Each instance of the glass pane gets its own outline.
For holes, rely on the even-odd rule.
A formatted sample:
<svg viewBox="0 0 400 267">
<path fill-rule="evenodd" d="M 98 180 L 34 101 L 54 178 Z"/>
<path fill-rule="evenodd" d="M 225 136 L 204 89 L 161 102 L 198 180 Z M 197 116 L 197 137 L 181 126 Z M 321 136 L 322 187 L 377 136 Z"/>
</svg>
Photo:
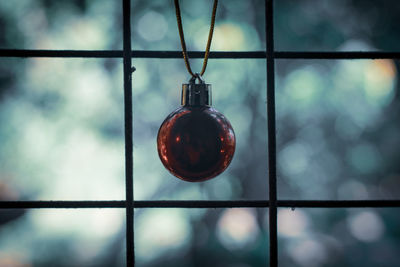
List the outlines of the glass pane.
<svg viewBox="0 0 400 267">
<path fill-rule="evenodd" d="M 192 183 L 181 181 L 170 174 L 164 167 L 159 159 L 156 140 L 159 127 L 168 114 L 179 107 L 182 83 L 187 83 L 189 78 L 185 70 L 181 59 L 167 60 L 149 59 L 138 59 L 133 63 L 137 69 L 133 76 L 134 110 L 134 153 L 135 199 L 267 199 L 267 148 L 266 119 L 265 60 L 211 60 L 205 77 L 206 82 L 212 84 L 213 107 L 223 113 L 231 123 L 236 135 L 236 151 L 230 166 L 220 176 L 202 183 Z"/>
<path fill-rule="evenodd" d="M 125 228 L 124 211 L 119 209 L 97 210 L 88 209 L 82 210 L 61 210 L 50 209 L 46 210 L 0 210 L 0 266 L 36 266 L 40 267 L 57 266 L 125 266 Z"/>
<path fill-rule="evenodd" d="M 395 94 L 399 89 L 396 62 L 389 60 L 298 61 L 280 60 L 278 64 L 277 99 L 278 158 L 279 190 L 280 198 L 297 199 L 395 199 L 400 197 L 399 169 L 398 165 L 400 142 L 399 136 L 400 132 L 398 121 L 400 104 Z"/>
<path fill-rule="evenodd" d="M 278 234 L 280 247 L 279 254 L 279 261 L 282 266 L 304 266 L 309 267 L 328 266 L 362 266 L 369 267 L 382 266 L 393 267 L 398 266 L 398 253 L 400 249 L 400 234 L 399 230 L 400 216 L 399 209 L 393 208 L 371 209 L 366 208 L 362 209 L 297 209 L 293 211 L 289 209 L 278 209 Z"/>
<path fill-rule="evenodd" d="M 315 50 L 342 51 L 348 50 L 353 51 L 373 51 L 378 50 L 397 51 L 400 38 L 400 30 L 398 20 L 398 15 L 400 11 L 400 6 L 396 1 L 390 0 L 383 0 L 379 1 L 371 0 L 303 0 L 299 1 L 281 0 L 275 2 L 275 42 L 277 50 L 311 51 Z"/>
<path fill-rule="evenodd" d="M 106 0 L 86 1 L 55 1 L 33 0 L 21 0 L 17 1 L 0 1 L 0 26 L 2 34 L 0 38 L 0 48 L 52 49 L 122 49 L 121 33 L 122 31 L 121 1 Z"/>
<path fill-rule="evenodd" d="M 105 60 L 61 59 L 51 59 L 33 58 L 31 59 L 0 59 L 0 68 L 5 70 L 0 77 L 1 98 L 0 113 L 0 141 L 0 182 L 6 184 L 18 194 L 20 199 L 124 199 L 124 165 L 123 100 L 121 67 L 120 60 L 109 59 Z"/>
<path fill-rule="evenodd" d="M 234 209 L 145 209 L 140 209 L 135 212 L 136 217 L 135 226 L 135 246 L 137 265 L 142 266 L 224 266 L 268 266 L 268 238 L 265 217 L 266 209 L 248 209 L 236 208 Z"/>
<path fill-rule="evenodd" d="M 264 1 L 260 0 L 243 1 L 239 0 L 231 0 L 229 1 L 220 1 L 217 10 L 215 26 L 211 48 L 212 52 L 218 50 L 223 51 L 244 51 L 265 50 L 265 30 Z M 174 5 L 172 1 L 155 1 L 133 1 L 132 10 L 132 44 L 134 49 L 161 50 L 180 50 L 181 46 L 179 36 Z M 181 13 L 186 43 L 188 50 L 193 50 L 204 51 L 207 43 L 212 9 L 212 1 L 180 1 Z"/>
</svg>

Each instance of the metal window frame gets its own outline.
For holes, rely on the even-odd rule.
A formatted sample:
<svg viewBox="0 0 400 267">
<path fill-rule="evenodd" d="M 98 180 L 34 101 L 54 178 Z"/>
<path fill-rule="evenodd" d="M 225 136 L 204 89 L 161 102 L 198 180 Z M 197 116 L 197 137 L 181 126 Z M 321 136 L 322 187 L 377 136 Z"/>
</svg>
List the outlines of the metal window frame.
<svg viewBox="0 0 400 267">
<path fill-rule="evenodd" d="M 266 59 L 267 95 L 268 157 L 269 200 L 192 201 L 166 201 L 162 200 L 148 201 L 142 201 L 134 200 L 133 187 L 133 163 L 132 79 L 131 70 L 132 58 L 182 58 L 182 51 L 155 51 L 131 50 L 131 0 L 121 0 L 123 15 L 123 50 L 40 50 L 18 49 L 0 49 L 0 58 L 7 57 L 24 58 L 29 57 L 64 58 L 123 58 L 124 100 L 125 156 L 125 184 L 126 196 L 125 200 L 95 201 L 0 201 L 0 209 L 24 209 L 95 208 L 122 208 L 126 210 L 126 260 L 127 266 L 135 266 L 134 239 L 134 208 L 242 208 L 246 207 L 259 208 L 269 208 L 269 264 L 274 267 L 278 266 L 277 210 L 282 207 L 299 208 L 364 208 L 371 207 L 375 208 L 400 207 L 400 200 L 278 200 L 277 195 L 276 153 L 275 95 L 275 59 L 400 59 L 400 52 L 322 52 L 318 51 L 306 52 L 276 51 L 274 47 L 274 38 L 273 23 L 274 19 L 273 4 L 274 0 L 265 0 L 266 44 L 266 51 L 250 51 L 238 52 L 230 51 L 210 53 L 210 58 L 239 59 L 252 59 L 257 58 Z M 191 51 L 187 52 L 191 58 L 204 58 L 204 52 Z"/>
</svg>

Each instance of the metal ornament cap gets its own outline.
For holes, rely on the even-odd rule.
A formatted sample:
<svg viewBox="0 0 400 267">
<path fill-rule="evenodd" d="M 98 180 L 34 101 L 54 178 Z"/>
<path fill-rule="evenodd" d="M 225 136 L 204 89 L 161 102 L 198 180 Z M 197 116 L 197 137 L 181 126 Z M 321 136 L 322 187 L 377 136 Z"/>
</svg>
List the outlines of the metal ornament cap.
<svg viewBox="0 0 400 267">
<path fill-rule="evenodd" d="M 181 103 L 182 106 L 212 106 L 211 89 L 211 84 L 206 84 L 200 75 L 197 72 L 195 76 L 191 78 L 188 84 L 182 84 L 182 88 Z M 199 83 L 196 83 L 196 80 L 199 80 Z"/>
</svg>

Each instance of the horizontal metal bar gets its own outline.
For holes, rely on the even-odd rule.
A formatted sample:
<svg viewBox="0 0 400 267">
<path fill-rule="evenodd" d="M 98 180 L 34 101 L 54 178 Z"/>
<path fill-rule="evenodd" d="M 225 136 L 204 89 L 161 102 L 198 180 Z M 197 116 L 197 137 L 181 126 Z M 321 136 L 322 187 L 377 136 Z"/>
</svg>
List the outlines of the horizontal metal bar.
<svg viewBox="0 0 400 267">
<path fill-rule="evenodd" d="M 11 49 L 0 49 L 0 57 L 48 57 L 52 58 L 56 57 L 65 58 L 122 58 L 123 54 L 122 50 L 33 50 Z M 131 52 L 133 58 L 182 58 L 182 51 L 163 51 L 141 50 L 135 50 Z M 247 51 L 243 52 L 211 52 L 209 57 L 212 58 L 261 58 L 265 58 L 265 52 L 251 51 Z M 190 58 L 204 58 L 204 52 L 196 51 L 189 51 L 188 53 Z"/>
<path fill-rule="evenodd" d="M 230 200 L 224 201 L 220 200 L 216 201 L 199 200 L 157 200 L 151 201 L 140 200 L 134 201 L 133 206 L 136 208 L 247 208 L 269 208 L 269 200 Z M 377 208 L 400 207 L 400 200 L 277 200 L 277 207 L 300 208 L 365 208 L 372 207 Z M 126 201 L 122 200 L 112 200 L 108 201 L 0 201 L 0 209 L 18 209 L 51 208 L 126 208 Z"/>
<path fill-rule="evenodd" d="M 12 49 L 0 49 L 0 57 L 38 57 L 61 58 L 122 58 L 123 56 L 122 50 L 34 50 Z M 400 52 L 361 51 L 347 52 L 310 52 L 278 51 L 273 52 L 273 58 L 280 59 L 400 59 Z M 266 51 L 215 51 L 210 53 L 210 58 L 219 59 L 261 59 L 266 58 Z M 167 59 L 182 58 L 182 51 L 164 51 L 142 50 L 134 50 L 131 52 L 133 58 L 162 58 Z M 196 51 L 189 51 L 188 53 L 190 58 L 204 58 L 204 52 Z"/>
<path fill-rule="evenodd" d="M 392 52 L 370 51 L 351 51 L 345 52 L 347 51 L 333 52 L 317 52 L 319 51 L 311 52 L 304 52 L 298 51 L 300 52 L 282 51 L 274 51 L 274 58 L 281 59 L 400 59 L 400 52 Z"/>
<path fill-rule="evenodd" d="M 250 207 L 268 207 L 268 201 L 217 201 L 178 201 L 157 200 L 155 201 L 134 201 L 134 207 L 137 208 L 227 208 Z M 119 201 L 111 200 L 113 201 L 0 201 L 0 209 L 18 209 L 41 208 L 126 208 L 126 201 L 123 200 Z"/>
<path fill-rule="evenodd" d="M 249 201 L 242 200 L 234 201 L 236 200 L 224 201 L 205 201 L 203 200 L 199 201 L 185 200 L 187 201 L 173 200 L 172 201 L 168 200 L 169 201 L 134 201 L 134 208 L 240 208 L 249 207 L 264 208 L 269 206 L 269 201 L 263 200 L 247 200 Z"/>
<path fill-rule="evenodd" d="M 237 208 L 244 207 L 269 208 L 269 201 L 265 200 L 252 200 L 246 201 L 242 200 L 236 201 L 235 200 L 229 201 L 177 201 L 135 201 L 134 204 L 135 208 Z M 400 207 L 400 200 L 277 200 L 277 207 L 312 208 L 346 208 L 369 207 Z"/>
<path fill-rule="evenodd" d="M 0 209 L 23 209 L 44 208 L 126 208 L 125 201 L 121 200 L 121 201 L 114 200 L 110 201 L 0 201 Z"/>
<path fill-rule="evenodd" d="M 38 57 L 61 58 L 122 58 L 123 54 L 122 50 L 34 50 L 12 49 L 0 49 L 0 57 Z"/>
<path fill-rule="evenodd" d="M 246 59 L 259 58 L 261 59 L 266 58 L 266 53 L 263 51 L 214 51 L 209 53 L 209 58 L 220 59 Z M 132 51 L 132 57 L 137 58 L 182 58 L 182 51 Z M 204 52 L 196 51 L 188 51 L 189 58 L 197 58 L 204 59 Z"/>
<path fill-rule="evenodd" d="M 368 207 L 375 208 L 400 207 L 400 200 L 278 200 L 278 207 L 307 208 L 370 208 Z"/>
</svg>

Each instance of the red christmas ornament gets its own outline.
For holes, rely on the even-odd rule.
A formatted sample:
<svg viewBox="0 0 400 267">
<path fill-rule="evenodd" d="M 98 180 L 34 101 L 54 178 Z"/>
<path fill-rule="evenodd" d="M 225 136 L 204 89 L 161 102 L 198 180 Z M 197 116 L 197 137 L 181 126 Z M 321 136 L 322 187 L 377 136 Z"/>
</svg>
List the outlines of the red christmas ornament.
<svg viewBox="0 0 400 267">
<path fill-rule="evenodd" d="M 173 175 L 185 181 L 194 182 L 204 181 L 212 178 L 223 172 L 229 165 L 233 157 L 235 149 L 235 135 L 231 125 L 224 115 L 211 107 L 211 84 L 205 84 L 200 75 L 196 73 L 196 76 L 191 79 L 189 84 L 183 84 L 182 92 L 181 107 L 171 113 L 164 121 L 160 127 L 157 139 L 157 143 L 159 156 L 163 164 Z M 200 84 L 194 83 L 198 77 Z"/>
</svg>

